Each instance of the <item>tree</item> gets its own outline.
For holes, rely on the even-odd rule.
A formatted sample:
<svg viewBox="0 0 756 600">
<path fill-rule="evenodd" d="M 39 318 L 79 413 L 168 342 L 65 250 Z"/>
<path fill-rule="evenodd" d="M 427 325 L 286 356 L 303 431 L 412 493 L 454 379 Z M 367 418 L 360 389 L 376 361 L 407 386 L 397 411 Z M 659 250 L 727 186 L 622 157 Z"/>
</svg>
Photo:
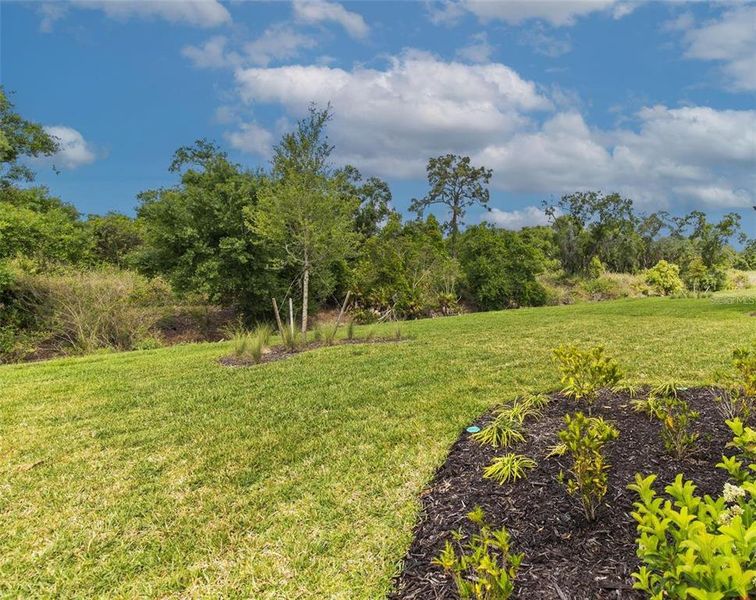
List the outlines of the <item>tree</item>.
<svg viewBox="0 0 756 600">
<path fill-rule="evenodd" d="M 90 215 L 86 223 L 92 240 L 92 255 L 95 260 L 115 265 L 119 267 L 126 267 L 134 252 L 143 244 L 143 238 L 140 223 L 126 215 L 110 211 L 107 215 Z"/>
<path fill-rule="evenodd" d="M 55 138 L 47 133 L 41 125 L 24 119 L 13 110 L 14 106 L 8 98 L 2 86 L 0 86 L 0 185 L 6 187 L 17 181 L 34 181 L 34 173 L 29 167 L 18 163 L 18 158 L 25 157 L 52 156 L 59 148 Z"/>
<path fill-rule="evenodd" d="M 199 139 L 194 145 L 177 149 L 170 167 L 170 171 L 180 173 L 180 183 L 173 187 L 145 191 L 139 194 L 138 218 L 144 237 L 144 246 L 139 250 L 138 263 L 147 274 L 164 274 L 177 291 L 197 293 L 207 296 L 210 301 L 237 306 L 249 319 L 270 313 L 269 297 L 278 289 L 280 278 L 266 267 L 271 257 L 266 248 L 245 221 L 246 210 L 252 210 L 257 204 L 258 193 L 266 178 L 262 174 L 245 171 L 235 164 L 214 143 Z"/>
<path fill-rule="evenodd" d="M 366 238 L 377 234 L 382 224 L 386 222 L 394 211 L 391 207 L 392 196 L 389 185 L 378 177 L 370 177 L 363 182 L 362 176 L 358 169 L 350 165 L 348 165 L 337 172 L 337 176 L 343 182 L 344 194 L 347 199 L 352 199 L 356 197 L 359 203 L 354 216 L 355 230 Z"/>
<path fill-rule="evenodd" d="M 353 229 L 353 216 L 357 207 L 357 198 L 344 197 L 341 181 L 333 175 L 327 160 L 333 148 L 328 142 L 325 129 L 331 115 L 329 107 L 321 111 L 312 105 L 308 117 L 299 121 L 295 131 L 285 134 L 274 150 L 273 174 L 260 191 L 258 207 L 247 212 L 247 222 L 261 238 L 267 241 L 277 252 L 279 269 L 288 266 L 295 268 L 302 292 L 302 334 L 307 331 L 310 296 L 310 277 L 324 275 L 334 263 L 345 258 L 353 249 L 358 239 Z"/>
<path fill-rule="evenodd" d="M 535 276 L 543 270 L 541 253 L 534 247 L 527 244 L 514 232 L 497 229 L 487 223 L 468 228 L 459 238 L 459 259 L 464 277 L 464 289 L 468 298 L 483 310 L 498 310 L 515 306 L 544 304 L 546 300 L 546 291 L 537 281 Z"/>
<path fill-rule="evenodd" d="M 417 213 L 421 219 L 425 209 L 434 204 L 440 204 L 446 206 L 450 212 L 449 220 L 444 225 L 450 236 L 450 245 L 453 255 L 456 255 L 456 243 L 466 210 L 471 206 L 476 205 L 487 207 L 489 200 L 489 192 L 487 187 L 492 175 L 492 170 L 484 167 L 472 167 L 470 158 L 449 154 L 430 159 L 427 166 L 427 176 L 430 190 L 424 198 L 411 200 L 410 210 Z"/>
</svg>

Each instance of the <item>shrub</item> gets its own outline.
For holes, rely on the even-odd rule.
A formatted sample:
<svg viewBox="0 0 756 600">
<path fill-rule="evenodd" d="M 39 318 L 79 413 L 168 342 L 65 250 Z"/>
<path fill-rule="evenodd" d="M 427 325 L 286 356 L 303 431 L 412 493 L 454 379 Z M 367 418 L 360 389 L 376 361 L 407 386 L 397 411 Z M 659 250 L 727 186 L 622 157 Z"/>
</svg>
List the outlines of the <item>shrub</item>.
<svg viewBox="0 0 756 600">
<path fill-rule="evenodd" d="M 593 256 L 590 262 L 588 267 L 588 271 L 589 277 L 593 279 L 597 279 L 605 273 L 605 268 L 602 262 L 598 256 Z"/>
<path fill-rule="evenodd" d="M 463 537 L 461 531 L 453 533 L 456 545 L 447 540 L 444 550 L 433 562 L 453 576 L 459 596 L 462 600 L 474 599 L 479 600 L 507 600 L 513 593 L 515 579 L 524 555 L 511 553 L 510 549 L 509 534 L 505 528 L 493 529 L 485 523 L 485 515 L 481 507 L 476 507 L 467 517 L 478 529 L 478 533 L 473 534 L 465 544 L 460 543 Z"/>
<path fill-rule="evenodd" d="M 634 503 L 635 511 L 631 514 L 638 524 L 637 553 L 643 564 L 633 576 L 636 581 L 633 587 L 646 592 L 654 599 L 668 598 L 717 599 L 733 598 L 748 599 L 756 592 L 756 521 L 756 484 L 754 480 L 756 453 L 756 432 L 736 419 L 727 423 L 734 435 L 731 445 L 739 452 L 733 457 L 723 457 L 717 466 L 724 469 L 738 484 L 725 483 L 722 495 L 714 500 L 708 495 L 702 498 L 695 494 L 695 485 L 678 474 L 673 484 L 664 488 L 670 499 L 658 498 L 653 487 L 656 475 L 643 476 L 636 474 L 635 483 L 627 486 L 638 494 L 639 500 Z"/>
<path fill-rule="evenodd" d="M 58 274 L 37 274 L 20 276 L 18 281 L 27 309 L 39 315 L 44 327 L 64 346 L 83 352 L 90 352 L 100 348 L 133 349 L 142 338 L 150 337 L 150 330 L 160 316 L 152 307 L 146 305 L 144 298 L 150 297 L 150 282 L 133 272 L 113 269 L 87 271 L 69 271 Z"/>
<path fill-rule="evenodd" d="M 705 292 L 714 292 L 724 288 L 727 280 L 727 271 L 721 266 L 717 266 L 707 267 L 700 257 L 695 257 L 689 264 L 683 275 L 686 287 L 690 290 L 696 293 Z"/>
<path fill-rule="evenodd" d="M 653 288 L 656 293 L 665 296 L 678 293 L 682 291 L 684 286 L 680 274 L 679 266 L 673 263 L 670 263 L 665 260 L 660 260 L 656 265 L 645 272 L 645 280 Z"/>
<path fill-rule="evenodd" d="M 508 453 L 499 457 L 495 457 L 489 466 L 484 469 L 483 477 L 493 479 L 499 483 L 502 484 L 519 479 L 525 476 L 525 471 L 537 467 L 536 462 L 530 458 L 526 456 L 513 453 Z"/>
<path fill-rule="evenodd" d="M 566 428 L 559 432 L 560 443 L 551 453 L 561 455 L 569 452 L 572 459 L 571 477 L 565 481 L 568 493 L 579 496 L 586 518 L 590 521 L 595 521 L 596 511 L 607 490 L 607 473 L 609 466 L 603 455 L 603 448 L 606 442 L 616 439 L 619 435 L 618 430 L 601 418 L 587 417 L 579 412 L 573 416 L 565 415 Z M 565 478 L 562 473 L 559 478 Z"/>
<path fill-rule="evenodd" d="M 687 401 L 678 397 L 669 395 L 657 398 L 650 406 L 653 414 L 662 424 L 661 436 L 666 450 L 678 458 L 682 458 L 688 450 L 698 439 L 698 434 L 691 431 L 692 422 L 698 418 L 699 413 L 691 409 Z"/>
<path fill-rule="evenodd" d="M 610 387 L 618 383 L 621 378 L 621 372 L 615 360 L 604 355 L 604 348 L 600 346 L 583 350 L 573 346 L 563 346 L 554 350 L 554 354 L 559 363 L 563 393 L 574 400 L 584 400 L 587 404 L 590 415 L 592 405 L 598 397 L 599 390 L 604 387 Z"/>
<path fill-rule="evenodd" d="M 738 383 L 742 386 L 744 394 L 752 398 L 756 397 L 756 342 L 754 342 L 750 349 L 746 347 L 737 349 L 733 352 L 733 365 L 739 375 L 739 379 Z"/>
</svg>

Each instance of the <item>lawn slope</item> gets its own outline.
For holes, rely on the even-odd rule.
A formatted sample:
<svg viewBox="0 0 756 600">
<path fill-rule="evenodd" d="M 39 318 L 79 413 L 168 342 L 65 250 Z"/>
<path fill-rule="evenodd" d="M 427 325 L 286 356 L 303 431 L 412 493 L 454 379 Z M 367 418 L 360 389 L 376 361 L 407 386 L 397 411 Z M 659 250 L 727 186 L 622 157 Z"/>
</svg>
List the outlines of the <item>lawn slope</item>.
<svg viewBox="0 0 756 600">
<path fill-rule="evenodd" d="M 394 344 L 353 345 L 320 349 L 277 362 L 245 369 L 221 367 L 216 360 L 229 350 L 226 344 L 187 345 L 152 351 L 105 355 L 0 368 L 0 597 L 119 597 L 379 598 L 386 594 L 411 537 L 418 496 L 463 426 L 487 407 L 521 390 L 553 389 L 558 385 L 549 350 L 561 342 L 602 343 L 619 358 L 631 382 L 644 383 L 673 377 L 689 385 L 702 383 L 726 366 L 731 348 L 756 337 L 755 305 L 742 296 L 736 301 L 646 299 L 489 313 L 409 323 L 402 327 L 413 339 Z"/>
</svg>

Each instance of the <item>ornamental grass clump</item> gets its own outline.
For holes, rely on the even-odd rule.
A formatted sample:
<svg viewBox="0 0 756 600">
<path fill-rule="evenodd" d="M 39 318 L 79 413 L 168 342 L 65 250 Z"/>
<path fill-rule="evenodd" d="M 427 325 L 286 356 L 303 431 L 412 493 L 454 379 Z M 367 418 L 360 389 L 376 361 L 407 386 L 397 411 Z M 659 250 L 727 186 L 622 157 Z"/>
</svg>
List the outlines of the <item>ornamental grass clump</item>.
<svg viewBox="0 0 756 600">
<path fill-rule="evenodd" d="M 565 415 L 566 428 L 558 433 L 560 442 L 552 451 L 550 455 L 563 455 L 568 453 L 572 459 L 572 466 L 568 476 L 560 472 L 560 480 L 565 482 L 568 493 L 578 496 L 588 521 L 595 521 L 596 511 L 607 491 L 608 472 L 609 466 L 603 454 L 603 448 L 606 443 L 619 437 L 619 431 L 612 425 L 599 417 L 588 417 L 579 412 L 574 415 Z"/>
<path fill-rule="evenodd" d="M 668 498 L 658 497 L 653 487 L 656 475 L 643 476 L 636 473 L 635 483 L 627 486 L 639 495 L 632 515 L 638 525 L 637 556 L 643 561 L 640 569 L 632 575 L 635 580 L 634 588 L 645 592 L 653 599 L 675 598 L 748 600 L 756 595 L 756 464 L 756 430 L 746 426 L 738 419 L 726 421 L 734 436 L 729 446 L 737 449 L 736 454 L 730 457 L 723 456 L 717 467 L 724 469 L 736 483 L 726 482 L 720 496 L 714 499 L 707 495 L 702 498 L 695 494 L 695 485 L 678 474 L 673 484 L 664 488 Z"/>
<path fill-rule="evenodd" d="M 454 532 L 452 536 L 455 543 L 447 540 L 443 552 L 432 561 L 453 576 L 459 597 L 463 600 L 508 600 L 514 591 L 514 582 L 524 555 L 512 553 L 510 549 L 510 538 L 506 528 L 494 529 L 485 522 L 485 513 L 479 506 L 466 516 L 477 527 L 478 532 L 473 534 L 466 543 L 462 543 L 463 535 L 461 531 Z"/>
<path fill-rule="evenodd" d="M 548 397 L 544 402 L 544 397 L 539 395 L 515 399 L 512 404 L 498 410 L 493 420 L 479 431 L 470 436 L 481 444 L 489 445 L 495 448 L 506 447 L 524 440 L 524 436 L 522 432 L 523 424 L 526 418 L 540 414 L 539 408 L 543 406 L 548 402 Z"/>
<path fill-rule="evenodd" d="M 524 477 L 527 470 L 531 470 L 537 466 L 536 462 L 532 459 L 526 456 L 513 453 L 507 453 L 502 456 L 494 458 L 489 466 L 484 469 L 483 478 L 492 479 L 501 484 L 512 482 Z"/>
<path fill-rule="evenodd" d="M 587 349 L 583 349 L 573 346 L 562 346 L 554 350 L 554 355 L 557 361 L 563 387 L 562 392 L 569 398 L 587 403 L 589 415 L 601 389 L 614 386 L 620 381 L 622 374 L 616 361 L 604 354 L 604 348 L 600 346 Z"/>
</svg>

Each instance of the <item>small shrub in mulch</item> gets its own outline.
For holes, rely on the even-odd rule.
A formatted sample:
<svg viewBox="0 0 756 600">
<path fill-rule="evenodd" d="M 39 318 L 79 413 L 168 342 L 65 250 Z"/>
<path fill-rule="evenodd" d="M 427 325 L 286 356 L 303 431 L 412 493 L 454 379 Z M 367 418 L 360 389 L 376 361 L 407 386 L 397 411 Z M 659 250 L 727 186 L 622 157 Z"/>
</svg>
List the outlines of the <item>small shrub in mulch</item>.
<svg viewBox="0 0 756 600">
<path fill-rule="evenodd" d="M 301 353 L 321 348 L 343 345 L 364 344 L 393 343 L 405 341 L 409 338 L 385 337 L 378 338 L 374 337 L 369 339 L 344 339 L 335 341 L 331 344 L 327 344 L 321 341 L 312 341 L 299 345 L 295 348 L 288 347 L 283 345 L 266 348 L 258 362 L 256 362 L 250 358 L 242 356 L 226 356 L 219 359 L 220 364 L 231 367 L 248 367 L 267 363 L 285 359 Z"/>
<path fill-rule="evenodd" d="M 660 421 L 633 410 L 627 394 L 603 392 L 593 407 L 593 415 L 602 417 L 619 429 L 619 437 L 605 446 L 606 457 L 610 465 L 608 491 L 597 510 L 596 520 L 588 523 L 579 502 L 558 480 L 560 472 L 568 472 L 571 460 L 566 456 L 548 456 L 564 426 L 564 415 L 580 409 L 575 402 L 556 393 L 539 418 L 526 421 L 525 440 L 513 446 L 513 451 L 532 458 L 538 463 L 524 478 L 502 485 L 483 477 L 483 471 L 501 451 L 479 443 L 463 432 L 427 489 L 422 494 L 422 511 L 414 532 L 414 538 L 389 598 L 393 600 L 438 600 L 459 598 L 452 578 L 433 562 L 454 530 L 472 533 L 466 516 L 475 506 L 481 506 L 491 527 L 506 527 L 510 534 L 512 551 L 525 554 L 516 582 L 514 598 L 532 600 L 644 599 L 644 594 L 632 589 L 631 573 L 640 567 L 636 554 L 636 523 L 630 515 L 638 495 L 627 489 L 637 473 L 659 475 L 655 486 L 660 492 L 680 473 L 697 484 L 697 494 L 720 495 L 728 475 L 716 466 L 733 436 L 717 407 L 712 389 L 690 389 L 679 393 L 700 415 L 692 427 L 699 437 L 692 449 L 681 458 L 671 457 L 662 441 Z M 482 416 L 476 424 L 483 426 L 493 417 L 491 413 Z"/>
</svg>

